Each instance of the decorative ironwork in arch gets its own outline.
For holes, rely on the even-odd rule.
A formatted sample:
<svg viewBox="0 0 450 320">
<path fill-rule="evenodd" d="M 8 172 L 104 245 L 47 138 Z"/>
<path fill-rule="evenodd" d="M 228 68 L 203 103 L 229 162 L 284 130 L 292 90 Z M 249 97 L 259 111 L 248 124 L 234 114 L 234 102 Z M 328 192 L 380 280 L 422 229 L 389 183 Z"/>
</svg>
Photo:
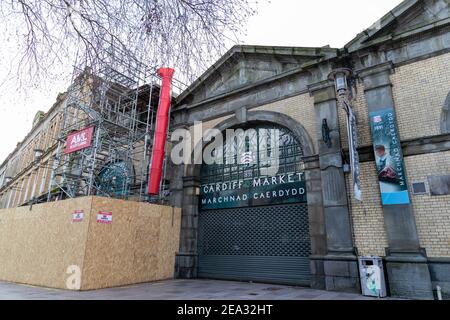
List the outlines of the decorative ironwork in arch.
<svg viewBox="0 0 450 320">
<path fill-rule="evenodd" d="M 222 151 L 223 159 L 221 163 L 209 164 L 203 164 L 201 170 L 201 184 L 207 184 L 241 180 L 250 180 L 254 178 L 263 176 L 262 169 L 266 168 L 271 165 L 272 161 L 278 161 L 279 169 L 277 174 L 285 174 L 302 172 L 304 171 L 302 159 L 304 154 L 302 146 L 292 132 L 288 129 L 284 127 L 272 124 L 264 123 L 253 125 L 248 125 L 243 127 L 233 128 L 236 129 L 250 130 L 250 134 L 246 135 L 246 139 L 241 141 L 245 146 L 239 145 L 230 141 L 226 141 L 226 134 L 223 133 L 224 142 Z M 279 148 L 279 153 L 273 152 L 271 144 L 272 140 L 272 130 L 278 130 L 279 134 L 278 142 Z M 265 146 L 267 146 L 268 161 L 260 162 L 259 155 L 263 139 L 267 139 Z M 256 141 L 258 142 L 256 155 L 247 153 L 251 150 L 249 143 L 251 141 Z M 240 150 L 244 150 L 246 154 L 238 154 Z M 227 154 L 231 154 L 234 159 L 227 158 Z M 272 155 L 276 155 L 278 159 L 272 158 Z"/>
</svg>

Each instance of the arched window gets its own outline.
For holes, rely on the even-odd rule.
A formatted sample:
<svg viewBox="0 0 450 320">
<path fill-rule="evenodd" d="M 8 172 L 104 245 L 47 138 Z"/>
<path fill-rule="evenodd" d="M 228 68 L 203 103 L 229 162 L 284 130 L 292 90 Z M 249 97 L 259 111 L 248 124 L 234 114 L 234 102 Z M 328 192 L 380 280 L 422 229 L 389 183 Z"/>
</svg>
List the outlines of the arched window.
<svg viewBox="0 0 450 320">
<path fill-rule="evenodd" d="M 276 163 L 276 174 L 285 174 L 303 172 L 303 166 L 302 158 L 304 153 L 302 146 L 299 142 L 289 130 L 279 126 L 268 124 L 260 124 L 253 126 L 238 128 L 252 133 L 241 140 L 235 138 L 231 141 L 226 141 L 223 146 L 222 157 L 220 164 L 202 165 L 201 178 L 202 184 L 215 183 L 220 183 L 242 179 L 251 179 L 261 176 L 263 168 L 267 168 Z M 271 150 L 271 147 L 273 130 L 277 130 L 278 148 L 278 154 Z M 262 152 L 269 157 L 263 161 L 258 157 Z M 245 163 L 247 159 L 251 163 Z M 277 157 L 272 159 L 272 156 Z"/>
</svg>

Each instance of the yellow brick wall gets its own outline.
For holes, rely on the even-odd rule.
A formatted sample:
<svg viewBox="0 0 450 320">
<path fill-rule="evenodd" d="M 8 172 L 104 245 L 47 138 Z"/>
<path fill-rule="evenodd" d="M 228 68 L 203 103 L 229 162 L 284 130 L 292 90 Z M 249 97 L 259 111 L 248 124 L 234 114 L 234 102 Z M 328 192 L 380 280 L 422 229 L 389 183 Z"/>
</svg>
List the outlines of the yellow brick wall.
<svg viewBox="0 0 450 320">
<path fill-rule="evenodd" d="M 440 134 L 440 123 L 442 108 L 450 89 L 450 54 L 446 54 L 396 68 L 395 73 L 391 75 L 394 100 L 401 140 Z M 347 187 L 349 191 L 351 211 L 354 231 L 355 243 L 361 255 L 384 255 L 384 249 L 387 245 L 379 188 L 374 163 L 361 163 L 361 173 L 363 197 L 362 203 L 355 201 L 351 192 L 351 176 L 347 175 Z M 436 197 L 426 196 L 411 196 L 421 245 L 426 248 L 429 256 L 434 257 L 450 257 L 450 196 Z M 450 152 L 404 157 L 409 181 L 427 181 L 427 175 L 435 175 L 450 174 Z M 353 108 L 357 116 L 359 140 L 360 146 L 368 145 L 372 143 L 368 114 L 368 110 L 364 95 L 364 86 L 358 83 L 356 99 L 353 103 Z M 340 108 L 339 114 L 342 148 L 348 148 L 345 112 Z"/>
<path fill-rule="evenodd" d="M 450 195 L 446 196 L 433 196 L 427 195 L 423 195 L 411 196 L 419 235 L 420 243 L 422 247 L 426 248 L 428 256 L 433 257 L 450 257 Z M 433 153 L 408 157 L 405 158 L 405 164 L 410 186 L 412 182 L 425 182 L 427 185 L 427 190 L 429 190 L 428 185 L 427 176 L 438 175 L 450 175 L 450 151 L 447 152 Z"/>
<path fill-rule="evenodd" d="M 432 135 L 440 134 L 440 121 L 445 100 L 450 91 L 450 53 L 395 68 L 395 72 L 391 76 L 391 81 L 393 85 L 393 95 L 395 107 L 398 119 L 398 123 L 400 134 L 400 138 L 403 140 Z M 354 111 L 357 117 L 357 124 L 360 146 L 369 145 L 372 143 L 367 105 L 364 94 L 364 87 L 361 81 L 357 85 L 357 92 L 355 99 L 352 103 Z M 340 107 L 338 112 L 339 116 L 342 148 L 348 148 L 346 122 L 346 114 Z"/>
<path fill-rule="evenodd" d="M 358 202 L 353 197 L 350 175 L 346 175 L 347 187 L 350 200 L 350 207 L 353 226 L 355 245 L 361 255 L 384 255 L 384 248 L 388 246 L 384 226 L 384 222 L 379 189 L 374 162 L 363 162 L 361 166 L 361 183 L 363 195 L 363 202 Z M 450 196 L 411 195 L 411 198 L 421 246 L 425 248 L 429 257 L 450 257 Z M 450 175 L 450 151 L 405 157 L 404 157 L 410 191 L 412 182 L 425 182 L 429 191 L 427 176 L 436 175 Z"/>
<path fill-rule="evenodd" d="M 450 91 L 450 53 L 446 54 L 424 60 L 396 68 L 395 73 L 391 75 L 391 81 L 393 85 L 393 94 L 401 140 L 433 135 L 440 134 L 440 122 L 442 111 L 446 97 Z"/>
<path fill-rule="evenodd" d="M 314 98 L 307 93 L 265 105 L 249 110 L 252 111 L 271 111 L 275 112 L 282 113 L 289 116 L 301 124 L 305 129 L 308 133 L 312 141 L 314 146 L 315 152 L 317 152 L 318 148 L 315 117 L 314 104 Z"/>
<path fill-rule="evenodd" d="M 375 166 L 375 162 L 365 162 L 360 165 L 361 175 L 362 202 L 360 202 L 354 199 L 351 179 L 351 175 L 347 174 L 346 178 L 350 209 L 354 235 L 354 242 L 360 255 L 372 255 L 385 256 L 385 249 L 388 245 L 384 225 L 384 219 L 381 204 L 381 199 Z"/>
</svg>

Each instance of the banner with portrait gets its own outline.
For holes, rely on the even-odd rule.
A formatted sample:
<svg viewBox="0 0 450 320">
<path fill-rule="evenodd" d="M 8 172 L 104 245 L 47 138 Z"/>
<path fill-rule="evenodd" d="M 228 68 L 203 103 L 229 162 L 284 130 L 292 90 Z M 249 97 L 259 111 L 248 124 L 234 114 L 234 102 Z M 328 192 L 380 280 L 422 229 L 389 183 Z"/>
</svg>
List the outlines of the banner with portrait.
<svg viewBox="0 0 450 320">
<path fill-rule="evenodd" d="M 402 152 L 399 136 L 397 129 L 396 120 L 394 109 L 391 107 L 369 113 L 377 173 L 380 186 L 382 202 L 383 205 L 408 204 L 410 203 Z"/>
</svg>

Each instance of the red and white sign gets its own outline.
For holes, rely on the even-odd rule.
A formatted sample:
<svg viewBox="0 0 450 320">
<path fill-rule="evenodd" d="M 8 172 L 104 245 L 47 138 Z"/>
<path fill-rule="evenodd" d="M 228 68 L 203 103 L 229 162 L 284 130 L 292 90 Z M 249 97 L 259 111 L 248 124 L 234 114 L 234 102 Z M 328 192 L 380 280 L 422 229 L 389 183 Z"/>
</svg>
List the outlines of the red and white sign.
<svg viewBox="0 0 450 320">
<path fill-rule="evenodd" d="M 64 154 L 69 154 L 73 152 L 87 148 L 91 146 L 92 144 L 92 136 L 93 138 L 94 126 L 87 128 L 70 134 L 67 138 Z"/>
<path fill-rule="evenodd" d="M 97 217 L 97 223 L 110 224 L 112 223 L 112 212 L 98 212 Z"/>
<path fill-rule="evenodd" d="M 72 214 L 72 222 L 82 222 L 84 218 L 84 211 L 82 210 L 75 210 Z"/>
</svg>

